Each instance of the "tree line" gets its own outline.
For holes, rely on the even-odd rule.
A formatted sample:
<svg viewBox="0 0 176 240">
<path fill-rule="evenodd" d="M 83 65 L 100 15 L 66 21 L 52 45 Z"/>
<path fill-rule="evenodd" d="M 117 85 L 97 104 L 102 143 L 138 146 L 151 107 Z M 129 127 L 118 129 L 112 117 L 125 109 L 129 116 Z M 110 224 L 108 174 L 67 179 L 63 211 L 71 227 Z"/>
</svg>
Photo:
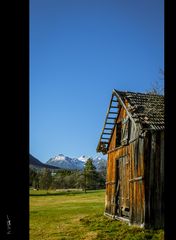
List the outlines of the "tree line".
<svg viewBox="0 0 176 240">
<path fill-rule="evenodd" d="M 86 192 L 86 190 L 97 189 L 101 189 L 105 188 L 106 174 L 106 167 L 102 166 L 100 170 L 98 172 L 93 164 L 93 161 L 90 157 L 86 162 L 83 170 L 56 170 L 52 171 L 47 168 L 37 171 L 33 169 L 30 168 L 30 174 L 29 172 L 30 182 L 30 187 L 32 187 L 36 189 L 43 189 L 47 190 L 52 189 L 67 189 L 72 188 L 81 189 Z"/>
</svg>

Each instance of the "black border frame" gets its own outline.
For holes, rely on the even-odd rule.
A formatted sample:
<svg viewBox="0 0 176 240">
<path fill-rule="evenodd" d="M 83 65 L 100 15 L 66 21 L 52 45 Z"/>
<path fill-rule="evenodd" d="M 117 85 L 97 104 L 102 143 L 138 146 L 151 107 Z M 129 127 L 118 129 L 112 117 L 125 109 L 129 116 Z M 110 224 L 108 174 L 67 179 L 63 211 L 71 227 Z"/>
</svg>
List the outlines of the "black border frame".
<svg viewBox="0 0 176 240">
<path fill-rule="evenodd" d="M 1 89 L 1 102 L 2 106 L 1 111 L 1 151 L 2 155 L 1 162 L 1 192 L 2 190 L 1 198 L 3 201 L 1 204 L 1 212 L 3 216 L 1 218 L 4 231 L 1 235 L 2 239 L 6 239 L 25 240 L 29 239 L 29 0 L 13 0 L 11 1 L 5 1 L 5 7 L 2 7 L 3 17 L 3 24 L 4 30 L 1 34 L 3 41 L 2 50 L 4 50 L 2 60 L 3 67 L 1 68 L 3 86 Z M 7 220 L 9 220 L 9 228 L 7 228 Z"/>
</svg>

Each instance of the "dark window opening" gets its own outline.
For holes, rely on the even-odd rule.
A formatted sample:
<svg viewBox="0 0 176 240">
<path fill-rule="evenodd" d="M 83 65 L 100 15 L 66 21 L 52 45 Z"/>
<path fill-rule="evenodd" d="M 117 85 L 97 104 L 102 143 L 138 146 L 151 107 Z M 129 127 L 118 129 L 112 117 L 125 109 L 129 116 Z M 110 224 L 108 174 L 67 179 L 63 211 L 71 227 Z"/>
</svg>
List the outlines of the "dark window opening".
<svg viewBox="0 0 176 240">
<path fill-rule="evenodd" d="M 120 122 L 116 124 L 116 147 L 120 146 L 121 144 L 121 124 L 122 126 L 121 122 Z"/>
<path fill-rule="evenodd" d="M 129 208 L 127 206 L 125 209 L 126 212 L 129 212 Z"/>
<path fill-rule="evenodd" d="M 124 208 L 126 209 L 122 208 L 121 211 L 121 216 L 127 218 L 129 218 L 129 208 Z"/>
</svg>

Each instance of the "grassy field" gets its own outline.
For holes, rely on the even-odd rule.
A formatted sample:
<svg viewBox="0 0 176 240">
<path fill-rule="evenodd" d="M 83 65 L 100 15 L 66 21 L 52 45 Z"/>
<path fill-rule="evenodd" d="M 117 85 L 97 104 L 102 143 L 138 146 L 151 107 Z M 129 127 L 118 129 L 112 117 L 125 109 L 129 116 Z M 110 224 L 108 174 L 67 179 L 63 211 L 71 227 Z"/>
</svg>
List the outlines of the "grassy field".
<svg viewBox="0 0 176 240">
<path fill-rule="evenodd" d="M 47 194 L 46 191 L 36 191 L 30 190 L 30 240 L 91 240 L 95 239 L 104 240 L 111 240 L 164 240 L 164 232 L 161 230 L 146 230 L 133 226 L 129 226 L 125 223 L 117 220 L 114 221 L 104 216 L 104 197 L 105 191 L 103 190 L 89 191 L 85 193 L 81 191 L 49 191 Z"/>
</svg>

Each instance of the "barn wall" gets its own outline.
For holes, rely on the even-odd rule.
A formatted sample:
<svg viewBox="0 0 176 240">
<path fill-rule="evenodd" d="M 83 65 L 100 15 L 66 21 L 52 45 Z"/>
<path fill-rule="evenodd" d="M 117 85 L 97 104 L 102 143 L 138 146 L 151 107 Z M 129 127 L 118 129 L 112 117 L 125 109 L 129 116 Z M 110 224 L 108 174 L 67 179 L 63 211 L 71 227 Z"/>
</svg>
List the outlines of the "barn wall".
<svg viewBox="0 0 176 240">
<path fill-rule="evenodd" d="M 116 128 L 115 128 L 113 133 L 112 136 L 109 146 L 109 150 L 111 150 L 115 149 L 116 143 Z"/>
<path fill-rule="evenodd" d="M 115 207 L 116 209 L 115 200 L 115 192 L 117 179 L 116 178 L 116 173 L 117 165 L 116 165 L 119 158 L 127 154 L 128 154 L 128 145 L 126 148 L 126 146 L 124 147 L 120 147 L 116 150 L 108 154 L 107 174 L 106 183 L 106 188 L 105 207 L 105 212 L 106 212 L 113 215 L 115 214 Z"/>
<path fill-rule="evenodd" d="M 146 227 L 150 227 L 159 228 L 164 227 L 164 202 L 163 198 L 164 190 L 164 132 L 162 131 L 154 131 L 148 133 L 145 140 L 145 187 L 146 197 L 145 202 L 146 200 L 145 211 L 145 225 Z"/>
<path fill-rule="evenodd" d="M 144 140 L 142 136 L 140 136 L 137 140 L 130 144 L 130 195 L 130 221 L 132 224 L 136 224 L 143 225 L 144 223 L 145 194 L 144 191 Z"/>
<path fill-rule="evenodd" d="M 117 169 L 117 164 L 116 160 L 122 156 L 124 151 L 125 151 L 126 147 L 120 147 L 116 148 L 116 126 L 113 132 L 109 146 L 109 151 L 111 151 L 111 153 L 108 153 L 107 172 L 106 181 L 106 185 L 105 204 L 105 212 L 109 214 L 114 215 L 116 211 L 115 195 L 116 191 L 117 175 L 116 171 Z M 123 107 L 119 109 L 119 114 L 117 119 L 117 123 L 121 121 L 122 121 L 122 119 L 126 117 L 126 112 Z"/>
<path fill-rule="evenodd" d="M 116 127 L 114 130 L 109 147 L 108 155 L 107 172 L 106 188 L 105 207 L 105 212 L 113 215 L 117 215 L 117 210 L 116 205 L 115 198 L 117 186 L 117 177 L 119 181 L 117 174 L 117 164 L 119 164 L 119 168 L 121 172 L 121 175 L 125 175 L 126 180 L 120 183 L 121 185 L 121 196 L 122 194 L 124 199 L 120 198 L 120 205 L 124 208 L 129 206 L 129 219 L 132 224 L 144 224 L 144 179 L 143 181 L 144 173 L 144 141 L 143 137 L 138 138 L 139 130 L 140 125 L 137 125 L 135 130 L 133 125 L 131 125 L 130 132 L 131 139 L 134 140 L 127 145 L 116 147 Z M 127 117 L 126 110 L 123 108 L 121 108 L 117 121 L 117 123 L 121 121 Z M 121 161 L 124 156 L 125 156 L 125 161 Z M 128 104 L 126 101 L 126 107 Z"/>
<path fill-rule="evenodd" d="M 126 178 L 129 183 L 128 185 L 126 181 L 120 184 L 123 191 L 123 198 L 125 198 L 121 200 L 121 206 L 128 206 L 128 200 L 129 202 L 129 208 L 130 210 L 129 215 L 129 219 L 131 224 L 140 224 L 138 225 L 144 224 L 144 213 L 145 205 L 144 207 L 145 202 L 144 200 L 145 196 L 144 191 L 144 159 L 143 155 L 144 147 L 143 143 L 144 139 L 142 138 L 126 146 L 120 147 L 113 151 L 109 152 L 108 157 L 107 179 L 106 188 L 106 201 L 105 212 L 106 212 L 112 215 L 117 215 L 115 202 L 116 186 L 117 188 L 116 180 L 117 182 L 116 175 L 116 167 L 117 161 L 124 156 L 127 156 L 127 162 L 125 163 L 129 163 L 125 165 L 121 168 L 122 174 L 126 171 Z M 127 192 L 127 188 L 129 188 L 129 197 Z"/>
<path fill-rule="evenodd" d="M 138 123 L 135 132 L 132 125 L 130 131 L 133 140 L 126 145 L 116 147 L 116 127 L 114 130 L 109 147 L 107 169 L 106 189 L 105 206 L 105 212 L 112 215 L 118 215 L 116 200 L 117 184 L 117 179 L 120 180 L 117 171 L 117 164 L 119 164 L 119 168 L 121 172 L 121 175 L 124 174 L 129 182 L 129 186 L 126 182 L 121 183 L 121 188 L 123 192 L 123 199 L 119 199 L 122 207 L 128 205 L 127 199 L 129 198 L 129 218 L 131 224 L 143 225 L 146 227 L 152 227 L 159 228 L 164 226 L 164 205 L 163 201 L 164 183 L 164 132 L 162 131 L 144 132 L 139 134 L 139 126 Z M 118 122 L 126 118 L 126 112 L 122 107 L 117 120 Z M 121 161 L 124 156 L 126 156 L 125 162 Z M 126 193 L 129 187 L 129 196 Z"/>
</svg>

